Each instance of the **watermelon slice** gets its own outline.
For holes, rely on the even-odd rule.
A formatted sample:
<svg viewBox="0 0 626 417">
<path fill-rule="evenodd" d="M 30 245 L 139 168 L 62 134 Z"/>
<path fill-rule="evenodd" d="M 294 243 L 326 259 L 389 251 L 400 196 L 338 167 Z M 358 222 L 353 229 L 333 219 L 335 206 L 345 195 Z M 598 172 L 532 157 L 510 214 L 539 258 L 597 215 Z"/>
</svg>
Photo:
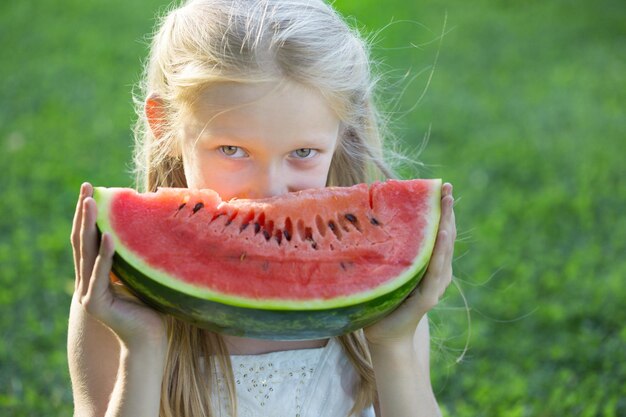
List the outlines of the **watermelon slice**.
<svg viewBox="0 0 626 417">
<path fill-rule="evenodd" d="M 392 311 L 417 285 L 426 268 L 433 250 L 440 217 L 441 180 L 390 180 L 380 183 L 300 191 L 266 199 L 222 201 L 217 193 L 211 190 L 163 188 L 154 193 L 141 194 L 126 188 L 96 188 L 94 196 L 98 206 L 98 228 L 112 235 L 116 248 L 113 271 L 141 300 L 158 309 L 215 331 L 233 335 L 282 340 L 304 340 L 343 334 L 373 323 Z"/>
</svg>

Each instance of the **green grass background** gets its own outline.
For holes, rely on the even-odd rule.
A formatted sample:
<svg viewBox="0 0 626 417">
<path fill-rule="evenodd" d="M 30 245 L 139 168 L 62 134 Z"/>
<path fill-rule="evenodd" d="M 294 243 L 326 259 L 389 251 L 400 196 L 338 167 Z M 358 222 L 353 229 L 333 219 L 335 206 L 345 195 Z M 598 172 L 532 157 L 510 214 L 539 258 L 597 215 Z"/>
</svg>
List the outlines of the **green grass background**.
<svg viewBox="0 0 626 417">
<path fill-rule="evenodd" d="M 459 235 L 455 263 L 456 282 L 467 298 L 468 311 L 458 288 L 453 286 L 431 317 L 433 324 L 432 379 L 445 416 L 626 416 L 626 217 L 626 120 L 626 3 L 620 0 L 531 0 L 522 2 L 477 0 L 406 1 L 338 0 L 336 6 L 371 34 L 380 29 L 372 49 L 388 79 L 384 96 L 395 133 L 412 152 L 423 146 L 419 176 L 444 178 L 454 184 Z M 130 95 L 146 51 L 144 37 L 152 28 L 154 12 L 166 4 L 155 0 L 92 2 L 69 0 L 62 2 L 25 0 L 0 4 L 0 158 L 0 416 L 70 416 L 72 403 L 66 356 L 67 314 L 74 280 L 69 235 L 79 184 L 86 180 L 103 185 L 130 186 L 131 123 L 133 116 Z"/>
</svg>

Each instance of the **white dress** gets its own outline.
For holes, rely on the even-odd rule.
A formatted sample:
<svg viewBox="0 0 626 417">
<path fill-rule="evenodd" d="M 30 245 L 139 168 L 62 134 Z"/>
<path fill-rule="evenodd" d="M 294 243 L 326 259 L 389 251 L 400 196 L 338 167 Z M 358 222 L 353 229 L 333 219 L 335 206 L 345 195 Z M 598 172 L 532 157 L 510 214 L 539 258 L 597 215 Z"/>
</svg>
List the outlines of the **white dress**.
<svg viewBox="0 0 626 417">
<path fill-rule="evenodd" d="M 354 392 L 357 373 L 337 340 L 332 337 L 325 347 L 319 348 L 284 351 L 255 355 L 232 355 L 231 358 L 237 395 L 238 417 L 347 417 L 354 403 Z M 221 405 L 220 416 L 230 416 L 229 407 L 225 406 L 228 401 L 223 401 L 226 391 L 223 376 L 218 373 L 217 380 L 221 399 L 213 398 Z M 375 417 L 373 408 L 369 407 L 362 412 L 359 417 Z"/>
</svg>

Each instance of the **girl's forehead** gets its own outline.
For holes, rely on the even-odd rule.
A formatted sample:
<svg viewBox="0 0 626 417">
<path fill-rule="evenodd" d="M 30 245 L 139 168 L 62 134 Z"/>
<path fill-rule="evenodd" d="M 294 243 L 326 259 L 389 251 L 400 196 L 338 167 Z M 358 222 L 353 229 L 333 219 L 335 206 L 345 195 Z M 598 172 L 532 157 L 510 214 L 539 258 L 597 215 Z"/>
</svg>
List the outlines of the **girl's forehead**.
<svg viewBox="0 0 626 417">
<path fill-rule="evenodd" d="M 321 93 L 315 90 L 293 83 L 237 84 L 219 85 L 206 90 L 201 96 L 188 117 L 183 118 L 183 129 L 187 138 L 209 143 L 215 140 L 245 146 L 252 143 L 265 143 L 271 146 L 293 145 L 299 147 L 323 147 L 334 148 L 338 138 L 340 121 Z"/>
<path fill-rule="evenodd" d="M 193 110 L 200 111 L 218 111 L 230 108 L 244 106 L 255 102 L 272 93 L 280 88 L 280 83 L 247 83 L 225 82 L 205 88 L 199 95 L 194 103 Z"/>
<path fill-rule="evenodd" d="M 232 124 L 234 128 L 243 122 L 247 124 L 264 123 L 278 123 L 289 126 L 298 127 L 334 127 L 339 124 L 339 119 L 326 99 L 319 91 L 294 82 L 282 82 L 250 83 L 221 83 L 204 90 L 189 109 L 189 114 L 194 122 L 204 125 L 222 126 L 227 127 Z"/>
</svg>

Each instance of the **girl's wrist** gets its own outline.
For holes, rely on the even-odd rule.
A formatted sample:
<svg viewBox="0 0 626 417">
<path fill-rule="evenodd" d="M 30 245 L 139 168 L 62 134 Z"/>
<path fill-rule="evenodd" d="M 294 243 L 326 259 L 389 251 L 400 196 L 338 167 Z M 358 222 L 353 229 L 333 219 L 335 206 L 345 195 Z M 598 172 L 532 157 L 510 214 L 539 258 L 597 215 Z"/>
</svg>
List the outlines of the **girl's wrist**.
<svg viewBox="0 0 626 417">
<path fill-rule="evenodd" d="M 154 340 L 145 339 L 134 341 L 121 341 L 121 359 L 126 360 L 133 361 L 137 360 L 143 362 L 154 364 L 162 363 L 164 367 L 167 354 L 167 341 L 164 337 L 161 341 L 158 337 Z"/>
<path fill-rule="evenodd" d="M 125 375 L 129 376 L 132 375 L 139 377 L 143 376 L 153 378 L 158 381 L 162 379 L 165 369 L 167 357 L 166 352 L 159 347 L 150 348 L 149 346 L 130 346 L 122 345 L 120 353 L 120 366 Z"/>
<path fill-rule="evenodd" d="M 146 417 L 153 417 L 159 415 L 160 397 L 166 362 L 166 356 L 159 347 L 151 349 L 145 344 L 137 346 L 128 346 L 122 342 L 120 353 L 120 361 L 115 385 L 109 401 L 108 411 L 113 415 L 121 416 Z"/>
<path fill-rule="evenodd" d="M 412 336 L 403 338 L 397 338 L 376 342 L 369 341 L 368 346 L 373 359 L 376 357 L 389 357 L 409 359 L 415 354 L 415 350 Z"/>
</svg>

